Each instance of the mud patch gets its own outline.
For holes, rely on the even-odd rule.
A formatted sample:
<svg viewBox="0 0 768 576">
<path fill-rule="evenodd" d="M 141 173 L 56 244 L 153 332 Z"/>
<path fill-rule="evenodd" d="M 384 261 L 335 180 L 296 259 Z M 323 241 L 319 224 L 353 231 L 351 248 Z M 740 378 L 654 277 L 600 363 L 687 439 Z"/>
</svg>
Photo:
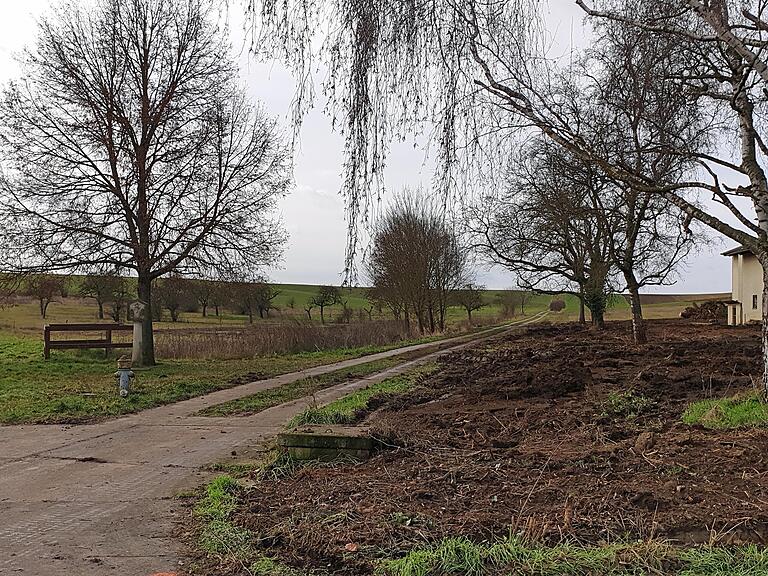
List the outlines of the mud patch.
<svg viewBox="0 0 768 576">
<path fill-rule="evenodd" d="M 572 325 L 535 328 L 445 357 L 440 370 L 409 395 L 382 400 L 364 423 L 395 447 L 360 464 L 328 469 L 306 469 L 283 481 L 264 481 L 248 494 L 238 520 L 259 535 L 265 550 L 299 566 L 330 567 L 337 574 L 370 574 L 379 555 L 397 556 L 414 547 L 450 536 L 464 535 L 480 539 L 506 535 L 511 530 L 550 541 L 568 537 L 595 544 L 617 536 L 667 538 L 685 545 L 707 541 L 768 544 L 768 431 L 760 430 L 720 432 L 682 425 L 680 415 L 690 401 L 747 390 L 760 370 L 759 328 L 730 328 L 694 325 L 680 321 L 658 321 L 650 324 L 651 343 L 640 348 L 631 344 L 629 324 L 613 323 L 601 334 Z"/>
</svg>

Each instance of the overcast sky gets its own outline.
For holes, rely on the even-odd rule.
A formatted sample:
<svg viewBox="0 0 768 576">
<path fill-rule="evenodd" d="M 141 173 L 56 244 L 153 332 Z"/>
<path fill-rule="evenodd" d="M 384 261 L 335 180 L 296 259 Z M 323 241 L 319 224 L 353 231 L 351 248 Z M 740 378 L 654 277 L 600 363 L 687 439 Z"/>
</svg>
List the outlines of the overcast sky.
<svg viewBox="0 0 768 576">
<path fill-rule="evenodd" d="M 342 138 L 331 130 L 330 121 L 322 114 L 320 101 L 318 108 L 306 117 L 300 136 L 300 147 L 295 158 L 295 189 L 280 204 L 281 215 L 291 238 L 281 268 L 268 271 L 270 278 L 276 282 L 314 284 L 339 282 L 343 268 L 346 231 L 342 198 L 338 194 L 342 161 Z M 295 84 L 289 73 L 278 65 L 268 66 L 254 63 L 243 48 L 240 16 L 236 12 L 231 14 L 233 50 L 240 63 L 243 81 L 254 99 L 262 101 L 267 110 L 288 126 L 288 115 Z M 21 2 L 2 1 L 0 12 L 0 86 L 20 73 L 12 55 L 35 41 L 36 21 L 56 0 L 25 0 Z M 710 248 L 700 250 L 689 258 L 676 285 L 656 288 L 657 292 L 682 293 L 726 292 L 730 290 L 730 264 L 719 252 L 735 243 L 721 239 Z M 431 175 L 425 153 L 410 143 L 395 146 L 388 161 L 386 181 L 391 191 L 407 186 L 429 185 Z M 570 46 L 582 47 L 589 39 L 582 22 L 582 14 L 571 0 L 551 0 L 548 27 L 553 37 L 553 52 L 567 54 Z M 504 288 L 514 285 L 514 277 L 501 269 L 488 270 L 481 266 L 478 270 L 478 278 L 490 288 Z"/>
</svg>

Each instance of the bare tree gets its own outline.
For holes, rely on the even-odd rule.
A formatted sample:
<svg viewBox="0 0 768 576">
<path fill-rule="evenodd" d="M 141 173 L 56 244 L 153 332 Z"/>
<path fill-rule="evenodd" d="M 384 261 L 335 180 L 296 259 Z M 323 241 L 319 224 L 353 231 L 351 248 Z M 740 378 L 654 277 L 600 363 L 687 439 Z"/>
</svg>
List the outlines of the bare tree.
<svg viewBox="0 0 768 576">
<path fill-rule="evenodd" d="M 212 288 L 210 298 L 210 303 L 214 308 L 215 315 L 219 317 L 223 307 L 227 304 L 231 302 L 231 286 L 229 283 L 221 281 L 211 281 L 210 283 Z"/>
<path fill-rule="evenodd" d="M 124 277 L 118 276 L 113 286 L 110 302 L 110 310 L 109 314 L 113 321 L 119 323 L 123 318 L 127 319 L 129 310 L 128 305 L 131 300 L 135 298 L 135 292 L 132 283 Z"/>
<path fill-rule="evenodd" d="M 524 291 L 537 291 L 553 294 L 572 293 L 590 310 L 595 326 L 602 326 L 612 284 L 611 246 L 618 227 L 617 217 L 603 208 L 603 200 L 610 183 L 600 172 L 572 158 L 564 151 L 545 140 L 537 139 L 512 164 L 506 185 L 501 194 L 487 198 L 473 210 L 470 225 L 474 233 L 475 245 L 490 261 L 508 268 L 517 275 L 519 285 Z"/>
<path fill-rule="evenodd" d="M 412 317 L 416 320 L 419 332 L 444 330 L 446 309 L 450 293 L 466 282 L 466 255 L 455 231 L 437 208 L 407 192 L 395 201 L 381 218 L 375 229 L 371 251 L 366 263 L 366 271 L 372 286 L 369 298 L 390 308 L 396 318 L 403 317 L 410 327 Z"/>
<path fill-rule="evenodd" d="M 320 309 L 321 323 L 325 325 L 324 309 L 327 307 L 342 303 L 340 289 L 334 286 L 325 285 L 319 287 L 317 293 L 311 297 L 309 304 Z M 307 310 L 308 316 L 311 313 Z"/>
<path fill-rule="evenodd" d="M 27 294 L 37 299 L 41 318 L 46 318 L 49 305 L 67 294 L 67 278 L 63 276 L 50 274 L 38 274 L 29 277 L 27 280 Z"/>
<path fill-rule="evenodd" d="M 452 295 L 455 303 L 462 307 L 467 313 L 469 322 L 472 323 L 472 312 L 481 309 L 486 305 L 483 296 L 484 287 L 473 283 L 469 283 L 459 289 L 454 291 Z"/>
<path fill-rule="evenodd" d="M 249 2 L 254 19 L 255 44 L 265 53 L 282 54 L 300 73 L 299 78 L 308 79 L 317 57 L 324 57 L 331 70 L 325 92 L 346 135 L 347 153 L 344 185 L 351 220 L 365 211 L 367 198 L 375 197 L 376 185 L 391 140 L 431 123 L 440 150 L 438 183 L 447 190 L 462 172 L 477 182 L 476 173 L 493 174 L 498 168 L 498 142 L 519 136 L 520 129 L 538 131 L 638 193 L 650 193 L 663 198 L 687 215 L 750 249 L 764 266 L 765 290 L 763 297 L 764 388 L 768 399 L 768 176 L 765 168 L 768 152 L 762 117 L 768 80 L 766 0 L 749 0 L 739 3 L 728 0 L 576 0 L 593 22 L 602 20 L 606 26 L 630 25 L 648 37 L 665 39 L 667 50 L 680 56 L 677 62 L 685 63 L 663 79 L 682 96 L 685 111 L 706 112 L 703 123 L 683 133 L 649 130 L 652 137 L 635 150 L 650 157 L 661 152 L 686 156 L 695 167 L 675 179 L 655 180 L 643 161 L 642 170 L 581 136 L 581 125 L 562 113 L 559 75 L 554 58 L 547 58 L 539 10 L 547 4 L 534 0 L 441 0 L 429 1 L 291 0 L 280 2 Z M 601 89 L 599 77 L 580 76 L 577 89 L 594 95 Z M 298 113 L 308 110 L 312 88 L 304 82 L 297 98 Z M 722 134 L 734 134 L 738 147 L 717 146 Z M 349 261 L 356 245 L 355 227 L 351 222 Z M 317 25 L 327 14 L 335 21 L 332 27 Z M 720 208 L 698 201 L 709 195 Z M 318 43 L 318 30 L 332 30 Z M 644 118 L 645 127 L 653 125 L 653 117 Z"/>
<path fill-rule="evenodd" d="M 233 301 L 240 311 L 247 315 L 249 319 L 249 323 L 253 324 L 254 316 L 258 313 L 259 317 L 263 319 L 267 316 L 270 310 L 274 309 L 274 300 L 280 293 L 264 279 L 260 279 L 255 282 L 244 281 L 232 283 L 230 287 Z"/>
<path fill-rule="evenodd" d="M 534 293 L 524 290 L 516 290 L 513 294 L 513 302 L 518 305 L 522 316 L 526 315 L 525 314 L 525 307 L 532 298 Z M 581 310 L 581 320 L 582 324 L 585 321 L 584 316 L 584 309 L 582 303 Z"/>
<path fill-rule="evenodd" d="M 207 317 L 207 309 L 214 296 L 215 286 L 213 282 L 202 279 L 195 279 L 188 282 L 190 292 L 200 307 L 202 317 Z"/>
<path fill-rule="evenodd" d="M 249 103 L 237 85 L 236 70 L 221 32 L 212 22 L 216 15 L 206 0 L 99 0 L 93 5 L 66 4 L 40 24 L 37 45 L 23 56 L 24 80 L 8 86 L 0 103 L 0 137 L 4 177 L 0 184 L 0 271 L 22 270 L 75 272 L 94 266 L 122 267 L 136 272 L 139 299 L 152 307 L 152 281 L 173 271 L 226 274 L 275 261 L 285 234 L 269 216 L 278 197 L 288 189 L 289 156 L 273 120 Z M 145 317 L 141 363 L 154 364 L 151 310 Z"/>
<path fill-rule="evenodd" d="M 173 274 L 158 281 L 156 289 L 160 305 L 169 311 L 172 323 L 178 322 L 180 312 L 193 298 L 191 287 L 191 282 L 177 274 Z"/>
</svg>

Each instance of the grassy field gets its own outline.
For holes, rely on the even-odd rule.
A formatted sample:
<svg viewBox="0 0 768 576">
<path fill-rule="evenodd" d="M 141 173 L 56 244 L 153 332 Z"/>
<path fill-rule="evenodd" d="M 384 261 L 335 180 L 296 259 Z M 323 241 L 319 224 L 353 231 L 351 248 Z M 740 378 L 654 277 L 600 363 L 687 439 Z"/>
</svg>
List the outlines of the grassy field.
<svg viewBox="0 0 768 576">
<path fill-rule="evenodd" d="M 102 351 L 69 352 L 56 350 L 48 362 L 42 359 L 42 326 L 47 323 L 93 322 L 97 320 L 97 307 L 93 300 L 69 297 L 50 305 L 47 319 L 40 318 L 37 303 L 30 298 L 18 298 L 14 305 L 0 306 L 0 423 L 47 422 L 81 422 L 128 413 L 196 396 L 234 385 L 233 381 L 249 374 L 267 377 L 308 367 L 360 356 L 404 344 L 400 342 L 387 345 L 276 355 L 267 355 L 238 359 L 161 359 L 161 365 L 137 373 L 136 393 L 123 400 L 115 394 L 114 359 L 104 359 Z M 256 329 L 260 323 L 294 322 L 303 315 L 302 306 L 318 289 L 314 285 L 278 285 L 277 310 L 269 320 L 256 319 Z M 203 318 L 200 313 L 185 312 L 178 323 L 160 322 L 156 324 L 158 330 L 212 326 L 242 326 L 247 322 L 245 317 L 229 313 Z M 648 318 L 676 317 L 694 299 L 677 296 L 667 300 L 658 298 L 644 307 Z M 503 312 L 498 298 L 503 291 L 489 290 L 485 292 L 486 306 L 473 314 L 474 324 L 487 325 L 499 323 Z M 551 321 L 571 321 L 578 319 L 578 302 L 574 296 L 564 296 L 566 310 L 548 315 Z M 624 297 L 612 298 L 607 318 L 613 320 L 629 318 L 629 307 Z M 548 308 L 553 296 L 533 294 L 524 311 L 530 316 Z M 453 331 L 468 330 L 465 312 L 456 306 L 448 310 L 448 323 Z M 349 306 L 359 310 L 367 305 L 363 288 L 347 292 Z M 340 313 L 340 307 L 333 307 L 326 316 L 331 320 Z M 287 304 L 293 300 L 296 304 L 292 310 Z"/>
<path fill-rule="evenodd" d="M 17 297 L 11 305 L 0 306 L 0 331 L 40 332 L 46 323 L 98 322 L 97 307 L 94 300 L 70 296 L 50 304 L 46 320 L 40 317 L 38 303 L 30 297 Z M 274 301 L 276 308 L 267 319 L 256 319 L 257 323 L 272 323 L 308 319 L 303 307 L 317 291 L 317 285 L 283 284 L 274 284 L 278 294 Z M 645 314 L 647 318 L 664 318 L 677 317 L 682 310 L 696 301 L 700 302 L 714 297 L 725 298 L 730 296 L 725 294 L 710 295 L 643 295 Z M 188 327 L 192 325 L 209 326 L 241 326 L 247 323 L 247 317 L 224 309 L 218 318 L 210 306 L 208 317 L 203 317 L 201 313 L 192 311 L 182 312 L 178 322 L 165 321 L 155 323 L 158 330 Z M 526 304 L 525 311 L 528 316 L 547 309 L 554 297 L 565 301 L 566 307 L 564 311 L 550 316 L 552 321 L 572 321 L 578 319 L 578 301 L 574 296 L 566 295 L 556 297 L 535 293 Z M 486 323 L 498 320 L 502 313 L 502 307 L 498 299 L 508 290 L 484 290 L 485 307 L 472 313 L 476 323 Z M 365 296 L 366 288 L 343 288 L 342 294 L 348 305 L 354 312 L 355 318 L 370 306 Z M 606 316 L 607 320 L 625 320 L 630 318 L 629 306 L 625 297 L 618 295 L 611 298 Z M 453 306 L 448 308 L 447 321 L 449 326 L 456 327 L 466 322 L 467 314 L 461 307 Z M 326 308 L 326 321 L 332 322 L 339 317 L 343 309 L 341 304 Z M 71 281 L 70 294 L 76 293 L 77 277 Z M 312 314 L 314 322 L 319 322 L 319 310 L 313 309 Z"/>
<path fill-rule="evenodd" d="M 259 357 L 231 360 L 166 360 L 152 368 L 136 370 L 134 393 L 124 399 L 118 396 L 114 377 L 115 360 L 103 358 L 103 353 L 95 351 L 72 352 L 58 351 L 48 361 L 42 358 L 39 341 L 29 337 L 0 333 L 0 424 L 85 422 L 138 411 L 160 405 L 182 400 L 235 385 L 247 374 L 253 380 L 375 353 L 392 347 L 367 347 Z"/>
</svg>

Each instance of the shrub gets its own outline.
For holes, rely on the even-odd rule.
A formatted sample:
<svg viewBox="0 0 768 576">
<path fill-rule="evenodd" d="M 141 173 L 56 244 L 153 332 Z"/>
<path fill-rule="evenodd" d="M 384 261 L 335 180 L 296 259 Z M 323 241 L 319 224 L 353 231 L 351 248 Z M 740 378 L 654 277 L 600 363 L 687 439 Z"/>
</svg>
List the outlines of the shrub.
<svg viewBox="0 0 768 576">
<path fill-rule="evenodd" d="M 564 300 L 560 299 L 553 299 L 550 303 L 549 307 L 550 311 L 557 312 L 561 312 L 566 308 L 566 304 Z"/>
</svg>

